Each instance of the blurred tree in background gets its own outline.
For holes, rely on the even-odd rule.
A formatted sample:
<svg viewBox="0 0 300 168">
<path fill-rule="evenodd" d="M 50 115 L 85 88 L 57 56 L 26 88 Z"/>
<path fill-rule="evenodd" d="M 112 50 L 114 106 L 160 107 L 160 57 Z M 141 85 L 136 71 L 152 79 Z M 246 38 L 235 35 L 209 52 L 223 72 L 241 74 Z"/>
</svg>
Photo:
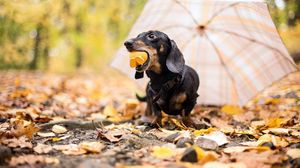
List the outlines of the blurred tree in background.
<svg viewBox="0 0 300 168">
<path fill-rule="evenodd" d="M 58 1 L 52 0 L 0 0 L 0 69 L 14 68 L 15 69 L 37 69 L 57 71 L 70 71 L 80 68 L 85 68 L 94 69 L 99 67 L 108 62 L 109 56 L 113 55 L 116 49 L 121 43 L 126 36 L 131 26 L 142 9 L 146 0 L 112 0 L 108 1 L 94 0 L 62 0 Z"/>
<path fill-rule="evenodd" d="M 300 0 L 267 0 L 273 20 L 274 21 L 285 44 L 289 51 L 296 61 L 300 61 Z"/>
<path fill-rule="evenodd" d="M 97 0 L 0 0 L 0 69 L 35 69 L 48 70 L 58 72 L 66 72 L 78 69 L 97 69 L 108 63 L 111 58 L 126 36 L 135 20 L 141 11 L 146 1 L 147 0 L 108 0 L 110 1 Z M 300 17 L 300 5 L 299 0 L 266 0 L 270 5 L 271 14 L 280 33 L 290 52 L 295 53 L 300 52 L 300 25 L 299 21 Z"/>
</svg>

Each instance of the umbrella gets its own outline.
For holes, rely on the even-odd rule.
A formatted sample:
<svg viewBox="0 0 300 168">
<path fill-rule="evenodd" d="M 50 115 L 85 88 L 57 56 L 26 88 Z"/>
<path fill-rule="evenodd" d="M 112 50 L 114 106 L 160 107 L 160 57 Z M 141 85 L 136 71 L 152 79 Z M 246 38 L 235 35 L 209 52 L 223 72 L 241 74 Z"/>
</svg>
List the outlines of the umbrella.
<svg viewBox="0 0 300 168">
<path fill-rule="evenodd" d="M 293 61 L 283 43 L 270 16 L 267 4 L 264 2 L 205 0 L 149 0 L 146 4 L 142 12 L 130 32 L 128 38 L 136 37 L 139 33 L 151 30 L 158 30 L 164 32 L 177 43 L 183 54 L 187 64 L 193 67 L 197 72 L 200 78 L 200 82 L 198 103 L 209 105 L 222 105 L 227 104 L 244 105 L 259 92 L 274 82 L 297 69 Z M 134 79 L 135 70 L 129 67 L 129 60 L 128 53 L 125 47 L 121 47 L 112 62 L 112 65 Z M 138 83 L 144 85 L 147 78 L 141 81 L 137 80 Z"/>
</svg>

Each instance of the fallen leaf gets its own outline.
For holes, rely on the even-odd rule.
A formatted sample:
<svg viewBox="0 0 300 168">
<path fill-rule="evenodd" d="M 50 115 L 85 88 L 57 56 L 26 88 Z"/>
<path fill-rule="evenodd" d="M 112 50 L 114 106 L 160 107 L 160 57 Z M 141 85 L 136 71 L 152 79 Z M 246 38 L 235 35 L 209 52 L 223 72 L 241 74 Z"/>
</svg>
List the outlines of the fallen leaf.
<svg viewBox="0 0 300 168">
<path fill-rule="evenodd" d="M 54 137 L 50 139 L 54 142 L 56 142 L 67 139 L 68 138 L 72 136 L 70 135 L 66 135 L 62 137 Z"/>
<path fill-rule="evenodd" d="M 233 147 L 228 147 L 224 149 L 223 150 L 224 153 L 241 153 L 241 152 L 253 150 L 259 152 L 269 151 L 270 149 L 269 147 L 263 146 L 254 147 L 242 146 L 235 146 Z"/>
<path fill-rule="evenodd" d="M 103 111 L 103 113 L 107 118 L 109 121 L 117 123 L 118 122 L 122 121 L 122 119 L 119 114 L 117 110 L 114 108 L 112 104 L 107 104 L 109 105 L 106 105 Z"/>
<path fill-rule="evenodd" d="M 287 122 L 288 120 L 281 118 L 271 118 L 267 120 L 266 126 L 269 128 L 275 128 L 279 127 Z"/>
<path fill-rule="evenodd" d="M 37 146 L 36 146 L 32 149 L 39 154 L 45 153 L 49 153 L 53 149 L 52 146 L 39 143 L 38 142 Z"/>
<path fill-rule="evenodd" d="M 103 148 L 105 147 L 102 143 L 98 142 L 81 142 L 79 145 L 79 147 L 87 151 L 87 152 L 94 153 L 100 153 Z"/>
<path fill-rule="evenodd" d="M 22 156 L 12 157 L 9 163 L 10 166 L 15 167 L 19 165 L 22 165 L 27 164 L 32 165 L 29 167 L 31 167 L 36 164 L 40 163 L 53 164 L 58 164 L 59 162 L 59 160 L 55 158 L 51 157 L 47 157 L 34 155 L 26 155 Z"/>
<path fill-rule="evenodd" d="M 214 161 L 216 162 L 209 162 L 203 165 L 203 168 L 247 168 L 247 167 L 244 163 L 240 162 L 234 163 L 226 163 L 218 162 Z"/>
<path fill-rule="evenodd" d="M 152 151 L 151 155 L 155 157 L 160 159 L 164 159 L 169 158 L 175 155 L 176 154 L 172 151 L 174 150 L 170 148 L 165 146 L 155 146 L 152 149 Z"/>
<path fill-rule="evenodd" d="M 261 145 L 266 142 L 272 142 L 276 147 L 280 146 L 281 147 L 285 147 L 289 145 L 289 144 L 284 138 L 277 136 L 269 134 L 265 134 L 261 136 L 257 141 L 258 144 Z"/>
<path fill-rule="evenodd" d="M 55 133 L 60 134 L 64 133 L 68 131 L 65 127 L 59 125 L 55 125 L 52 127 L 52 131 Z"/>
<path fill-rule="evenodd" d="M 193 132 L 196 137 L 204 134 L 208 134 L 212 132 L 218 130 L 215 128 L 210 127 L 212 128 L 204 129 L 196 130 Z"/>
<path fill-rule="evenodd" d="M 17 148 L 15 147 L 26 148 L 32 148 L 32 146 L 33 146 L 31 142 L 28 142 L 28 138 L 27 138 L 23 136 L 22 136 L 18 138 L 4 139 L 1 140 L 2 144 L 4 144 L 8 146 L 8 147 Z"/>
<path fill-rule="evenodd" d="M 274 134 L 277 135 L 290 135 L 288 134 L 292 131 L 290 129 L 284 128 L 269 128 L 268 130 L 269 132 Z"/>
<path fill-rule="evenodd" d="M 221 112 L 231 115 L 234 115 L 243 113 L 244 111 L 241 107 L 233 105 L 226 105 L 221 108 Z"/>
<path fill-rule="evenodd" d="M 281 164 L 287 160 L 287 157 L 281 154 L 276 154 L 276 151 L 270 150 L 269 150 L 262 152 L 258 152 L 254 150 L 251 150 L 251 151 L 239 153 L 231 153 L 230 156 L 231 159 L 236 160 L 236 162 L 241 162 L 248 166 L 246 167 L 249 168 L 253 168 L 268 167 L 272 167 L 272 165 L 274 165 Z"/>
<path fill-rule="evenodd" d="M 40 130 L 38 129 L 40 128 L 35 127 L 35 124 L 31 122 L 27 122 L 27 124 L 24 124 L 23 122 L 17 125 L 17 129 L 16 130 L 12 130 L 11 133 L 14 137 L 19 137 L 25 135 L 27 138 L 32 139 L 33 135 Z"/>
<path fill-rule="evenodd" d="M 53 147 L 54 149 L 62 151 L 62 153 L 66 154 L 67 155 L 81 155 L 87 153 L 87 150 L 84 149 L 79 147 L 79 145 L 75 144 L 69 144 L 67 145 L 54 145 Z"/>
<path fill-rule="evenodd" d="M 37 132 L 37 135 L 43 137 L 53 137 L 56 135 L 52 132 Z"/>
<path fill-rule="evenodd" d="M 216 142 L 219 146 L 223 145 L 229 142 L 227 139 L 227 137 L 223 132 L 219 131 L 215 131 L 213 132 L 212 132 L 208 134 L 203 135 L 199 137 L 200 139 L 200 137 L 204 138 L 209 139 Z"/>
<path fill-rule="evenodd" d="M 300 158 L 300 149 L 296 148 L 291 148 L 293 149 L 288 149 L 287 151 L 287 155 L 291 157 L 293 159 Z"/>
</svg>

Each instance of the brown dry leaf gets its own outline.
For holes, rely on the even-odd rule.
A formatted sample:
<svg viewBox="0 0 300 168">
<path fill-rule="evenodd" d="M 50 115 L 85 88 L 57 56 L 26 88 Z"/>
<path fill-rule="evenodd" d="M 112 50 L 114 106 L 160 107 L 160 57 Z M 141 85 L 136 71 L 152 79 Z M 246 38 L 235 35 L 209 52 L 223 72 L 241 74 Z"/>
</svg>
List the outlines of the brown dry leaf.
<svg viewBox="0 0 300 168">
<path fill-rule="evenodd" d="M 283 128 L 270 128 L 266 131 L 268 131 L 276 135 L 289 135 L 289 134 L 292 130 L 291 129 Z"/>
<path fill-rule="evenodd" d="M 74 144 L 69 144 L 67 145 L 54 145 L 53 147 L 54 149 L 62 151 L 64 154 L 69 155 L 81 155 L 87 153 L 87 150 L 86 150 L 82 148 L 78 146 L 80 145 Z"/>
<path fill-rule="evenodd" d="M 300 158 L 300 149 L 296 148 L 291 148 L 293 149 L 288 149 L 287 152 L 288 157 L 289 155 L 292 159 L 299 158 Z"/>
<path fill-rule="evenodd" d="M 109 140 L 111 142 L 116 142 L 120 141 L 122 135 L 126 134 L 127 133 L 131 133 L 130 131 L 123 129 L 113 129 L 99 128 L 101 129 L 97 129 L 98 133 L 98 137 L 97 138 Z"/>
<path fill-rule="evenodd" d="M 259 152 L 269 151 L 270 149 L 269 147 L 261 146 L 256 147 L 240 146 L 235 146 L 233 147 L 228 147 L 223 150 L 224 153 L 240 153 L 246 151 L 251 151 L 251 150 Z"/>
<path fill-rule="evenodd" d="M 35 127 L 35 124 L 31 122 L 30 123 L 25 125 L 26 126 L 22 125 L 18 125 L 16 130 L 12 130 L 11 133 L 11 135 L 15 137 L 19 137 L 25 135 L 27 138 L 32 139 L 33 135 L 40 130 L 38 129 L 40 128 Z"/>
<path fill-rule="evenodd" d="M 65 127 L 58 125 L 54 125 L 52 128 L 52 132 L 59 134 L 62 134 L 68 131 Z"/>
<path fill-rule="evenodd" d="M 49 153 L 53 149 L 52 146 L 39 143 L 38 142 L 37 146 L 36 146 L 32 149 L 39 154 L 45 153 Z"/>
<path fill-rule="evenodd" d="M 230 158 L 236 160 L 236 162 L 241 162 L 248 166 L 246 167 L 249 168 L 253 168 L 268 167 L 272 167 L 273 164 L 278 163 L 279 165 L 283 162 L 287 160 L 287 157 L 283 155 L 278 154 L 277 155 L 275 151 L 269 150 L 270 151 L 260 152 L 253 151 L 238 153 L 231 153 L 231 154 Z"/>
<path fill-rule="evenodd" d="M 138 111 L 138 106 L 140 103 L 138 100 L 134 99 L 126 99 L 125 103 L 123 104 L 125 104 L 124 107 L 125 105 L 123 112 L 124 110 L 123 115 L 124 120 L 129 120 L 133 118 L 134 118 L 134 117 Z"/>
<path fill-rule="evenodd" d="M 102 143 L 98 142 L 81 142 L 79 145 L 79 147 L 87 151 L 87 152 L 94 153 L 100 153 L 103 148 L 105 147 Z"/>
<path fill-rule="evenodd" d="M 250 125 L 252 128 L 257 129 L 264 127 L 266 123 L 266 121 L 262 120 L 258 120 L 260 121 L 252 121 Z"/>
<path fill-rule="evenodd" d="M 60 161 L 56 158 L 50 157 L 39 156 L 35 155 L 23 155 L 25 156 L 12 157 L 9 163 L 9 165 L 15 167 L 19 165 L 30 164 L 28 165 L 32 166 L 39 163 L 50 164 L 58 164 L 59 162 Z"/>
<path fill-rule="evenodd" d="M 233 163 L 224 163 L 215 161 L 213 162 L 209 162 L 203 165 L 203 168 L 247 168 L 247 165 L 241 162 Z"/>
<path fill-rule="evenodd" d="M 221 108 L 221 112 L 231 115 L 234 115 L 243 113 L 244 111 L 241 107 L 233 105 L 225 105 Z"/>
<path fill-rule="evenodd" d="M 27 138 L 23 136 L 22 137 L 16 138 L 6 139 L 2 139 L 0 142 L 3 144 L 7 145 L 8 147 L 17 148 L 15 147 L 26 148 L 32 148 L 33 146 L 31 142 L 28 142 L 28 138 Z"/>
</svg>

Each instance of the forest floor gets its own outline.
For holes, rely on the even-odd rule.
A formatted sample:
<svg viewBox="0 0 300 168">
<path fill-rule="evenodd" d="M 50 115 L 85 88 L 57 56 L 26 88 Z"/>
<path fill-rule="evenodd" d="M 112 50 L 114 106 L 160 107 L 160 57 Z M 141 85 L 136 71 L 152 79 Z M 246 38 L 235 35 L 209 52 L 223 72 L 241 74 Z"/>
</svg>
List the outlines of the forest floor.
<svg viewBox="0 0 300 168">
<path fill-rule="evenodd" d="M 63 75 L 35 72 L 13 71 L 1 71 L 0 77 L 0 167 L 43 167 L 88 168 L 99 167 L 103 168 L 116 167 L 120 168 L 131 167 L 155 168 L 164 167 L 186 168 L 202 166 L 206 168 L 225 167 L 231 168 L 284 167 L 300 167 L 300 72 L 293 73 L 275 84 L 259 95 L 243 108 L 227 105 L 219 107 L 196 106 L 191 117 L 198 120 L 202 129 L 197 130 L 184 126 L 176 117 L 164 116 L 163 127 L 155 128 L 145 125 L 138 125 L 138 120 L 144 112 L 145 104 L 134 99 L 135 89 L 129 81 L 124 78 L 113 73 L 105 73 L 94 75 L 89 74 Z"/>
</svg>

